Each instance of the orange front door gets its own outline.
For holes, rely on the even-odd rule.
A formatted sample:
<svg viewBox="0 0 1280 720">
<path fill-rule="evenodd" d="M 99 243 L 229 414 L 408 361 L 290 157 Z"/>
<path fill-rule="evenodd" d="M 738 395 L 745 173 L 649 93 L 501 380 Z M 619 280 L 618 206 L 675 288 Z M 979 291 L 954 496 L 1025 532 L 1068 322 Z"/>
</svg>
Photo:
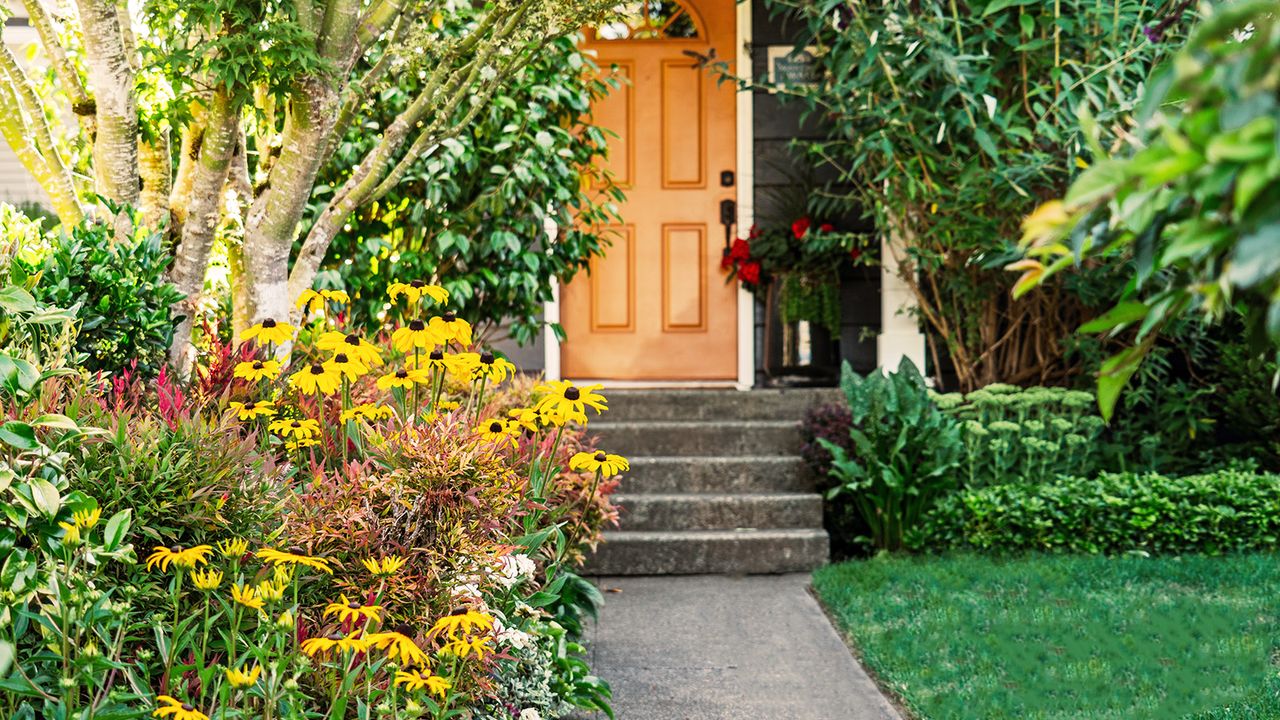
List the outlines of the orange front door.
<svg viewBox="0 0 1280 720">
<path fill-rule="evenodd" d="M 708 56 L 732 63 L 735 56 L 735 0 L 639 0 L 627 19 L 598 29 L 587 40 L 603 71 L 618 74 L 623 84 L 594 108 L 595 122 L 618 136 L 610 139 L 608 166 L 627 195 L 620 212 L 624 223 L 612 231 L 612 246 L 562 292 L 561 321 L 567 337 L 561 347 L 562 373 L 566 378 L 637 380 L 734 380 L 737 375 L 737 294 L 720 269 L 724 238 L 720 202 L 736 198 L 735 88 L 732 82 L 720 84 L 697 60 Z"/>
</svg>

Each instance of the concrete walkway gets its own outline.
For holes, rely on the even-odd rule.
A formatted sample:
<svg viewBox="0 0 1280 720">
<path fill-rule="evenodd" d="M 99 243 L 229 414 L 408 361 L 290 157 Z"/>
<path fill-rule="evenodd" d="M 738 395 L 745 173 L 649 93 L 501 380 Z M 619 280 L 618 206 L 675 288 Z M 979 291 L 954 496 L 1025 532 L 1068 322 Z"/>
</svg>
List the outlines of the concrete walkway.
<svg viewBox="0 0 1280 720">
<path fill-rule="evenodd" d="M 900 716 L 881 694 L 850 653 L 808 590 L 808 574 L 739 577 L 711 576 L 599 578 L 595 581 L 605 594 L 606 605 L 597 624 L 587 632 L 592 670 L 612 684 L 618 720 L 900 720 Z"/>
</svg>

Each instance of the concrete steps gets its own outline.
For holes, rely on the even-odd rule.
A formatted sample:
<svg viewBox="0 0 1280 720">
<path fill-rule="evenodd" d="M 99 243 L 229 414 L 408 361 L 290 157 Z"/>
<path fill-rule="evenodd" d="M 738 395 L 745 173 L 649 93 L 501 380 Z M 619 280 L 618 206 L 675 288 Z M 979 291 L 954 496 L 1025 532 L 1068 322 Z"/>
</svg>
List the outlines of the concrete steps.
<svg viewBox="0 0 1280 720">
<path fill-rule="evenodd" d="M 586 572 L 603 575 L 753 574 L 807 571 L 827 562 L 828 538 L 822 527 L 822 500 L 806 467 L 797 455 L 800 443 L 798 423 L 808 407 L 840 398 L 834 390 L 648 390 L 606 391 L 611 411 L 588 427 L 602 449 L 629 457 L 631 465 L 614 500 L 621 508 L 619 529 L 606 532 L 605 541 L 589 561 Z"/>
</svg>

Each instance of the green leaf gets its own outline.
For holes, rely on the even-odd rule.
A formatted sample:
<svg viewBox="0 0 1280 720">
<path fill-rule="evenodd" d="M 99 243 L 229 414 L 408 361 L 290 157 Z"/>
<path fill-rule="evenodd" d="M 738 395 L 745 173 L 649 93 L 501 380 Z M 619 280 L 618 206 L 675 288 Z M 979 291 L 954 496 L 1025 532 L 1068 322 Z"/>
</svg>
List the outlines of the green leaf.
<svg viewBox="0 0 1280 720">
<path fill-rule="evenodd" d="M 62 505 L 61 497 L 57 488 L 50 482 L 42 478 L 35 478 L 30 483 L 32 498 L 37 508 L 47 516 L 51 518 L 56 516 Z"/>
<path fill-rule="evenodd" d="M 1000 160 L 998 148 L 989 134 L 983 128 L 975 128 L 974 133 L 975 139 L 981 148 L 993 159 L 998 161 Z"/>
<path fill-rule="evenodd" d="M 1097 318 L 1079 327 L 1078 332 L 1086 334 L 1105 332 L 1141 319 L 1147 315 L 1149 309 L 1144 303 L 1135 301 L 1122 302 Z"/>
<path fill-rule="evenodd" d="M 36 301 L 30 293 L 20 287 L 9 285 L 0 290 L 0 308 L 10 313 L 28 313 L 34 311 L 36 307 Z"/>
<path fill-rule="evenodd" d="M 15 647 L 11 642 L 0 640 L 0 677 L 6 676 L 15 659 L 16 653 Z"/>
<path fill-rule="evenodd" d="M 128 534 L 131 524 L 131 510 L 127 509 L 116 513 L 106 523 L 104 531 L 104 547 L 109 553 L 119 548 Z"/>
<path fill-rule="evenodd" d="M 983 12 L 982 17 L 986 17 L 1007 8 L 1012 7 L 1037 4 L 1040 0 L 993 0 Z"/>
<path fill-rule="evenodd" d="M 1089 204 L 1099 199 L 1113 194 L 1119 186 L 1125 182 L 1126 174 L 1122 165 L 1114 160 L 1107 159 L 1097 162 L 1079 176 L 1072 184 L 1064 200 L 1068 206 L 1079 206 Z"/>
<path fill-rule="evenodd" d="M 38 448 L 40 444 L 35 435 L 34 428 L 29 424 L 18 421 L 9 421 L 0 426 L 0 441 L 19 450 L 28 451 Z"/>
</svg>

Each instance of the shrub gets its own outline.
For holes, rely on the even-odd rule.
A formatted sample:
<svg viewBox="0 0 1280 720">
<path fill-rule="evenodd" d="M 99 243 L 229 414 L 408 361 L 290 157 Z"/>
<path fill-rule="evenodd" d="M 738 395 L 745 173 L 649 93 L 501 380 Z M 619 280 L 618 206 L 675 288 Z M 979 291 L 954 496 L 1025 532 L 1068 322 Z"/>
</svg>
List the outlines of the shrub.
<svg viewBox="0 0 1280 720">
<path fill-rule="evenodd" d="M 934 398 L 944 412 L 960 421 L 965 449 L 965 460 L 960 471 L 967 487 L 1043 478 L 1058 474 L 1091 475 L 1096 469 L 1101 457 L 1099 438 L 1105 425 L 1096 412 L 1093 396 L 1087 392 L 1041 387 L 1024 389 L 1002 384 L 993 384 L 965 395 L 947 394 Z"/>
<path fill-rule="evenodd" d="M 936 407 L 915 365 L 905 357 L 896 372 L 887 375 L 876 371 L 864 378 L 844 364 L 841 385 L 850 406 L 852 452 L 826 439 L 818 442 L 833 455 L 831 475 L 840 482 L 826 493 L 829 500 L 848 495 L 870 528 L 872 545 L 879 549 L 899 550 L 906 531 L 915 527 L 936 498 L 956 485 L 952 471 L 958 466 L 962 450 L 958 426 Z"/>
<path fill-rule="evenodd" d="M 112 227 L 88 222 L 57 239 L 37 270 L 42 276 L 32 292 L 41 300 L 64 307 L 76 306 L 80 324 L 76 348 L 85 355 L 84 368 L 93 371 L 115 372 L 135 362 L 143 374 L 154 377 L 163 365 L 173 337 L 174 322 L 171 307 L 183 297 L 165 278 L 171 260 L 158 235 L 142 235 L 119 241 L 114 239 Z"/>
<path fill-rule="evenodd" d="M 966 548 L 997 552 L 1026 551 L 1109 553 L 1140 551 L 1159 553 L 1201 552 L 1210 554 L 1276 547 L 1280 527 L 1280 476 L 1233 469 L 1199 475 L 1173 478 L 1155 474 L 1106 473 L 1094 478 L 1063 477 L 1036 484 L 1007 484 L 962 491 L 943 500 L 929 514 L 911 545 L 941 549 Z"/>
</svg>

